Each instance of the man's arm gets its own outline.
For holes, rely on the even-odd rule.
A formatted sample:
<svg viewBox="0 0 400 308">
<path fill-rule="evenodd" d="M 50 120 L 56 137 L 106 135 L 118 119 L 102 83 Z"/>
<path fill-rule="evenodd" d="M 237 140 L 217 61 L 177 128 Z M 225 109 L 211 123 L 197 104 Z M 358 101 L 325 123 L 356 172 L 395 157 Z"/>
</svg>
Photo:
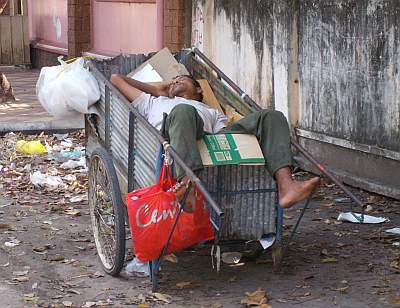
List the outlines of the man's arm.
<svg viewBox="0 0 400 308">
<path fill-rule="evenodd" d="M 129 101 L 133 101 L 140 96 L 142 92 L 147 93 L 153 96 L 168 96 L 169 83 L 162 83 L 157 85 L 149 83 L 144 83 L 122 75 L 116 74 L 111 75 L 111 83 L 116 87 L 126 96 Z"/>
</svg>

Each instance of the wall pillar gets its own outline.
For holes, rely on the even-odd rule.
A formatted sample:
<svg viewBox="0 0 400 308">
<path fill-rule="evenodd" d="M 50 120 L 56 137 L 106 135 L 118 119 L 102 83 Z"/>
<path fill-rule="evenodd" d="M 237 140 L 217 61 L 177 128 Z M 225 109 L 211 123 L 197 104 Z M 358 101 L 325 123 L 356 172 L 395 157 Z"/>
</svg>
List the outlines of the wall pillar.
<svg viewBox="0 0 400 308">
<path fill-rule="evenodd" d="M 68 57 L 71 58 L 79 56 L 84 52 L 90 50 L 91 36 L 91 0 L 68 0 Z"/>
<path fill-rule="evenodd" d="M 191 41 L 191 24 L 192 0 L 164 0 L 164 46 L 169 48 L 172 52 L 176 52 L 183 48 L 190 47 Z"/>
</svg>

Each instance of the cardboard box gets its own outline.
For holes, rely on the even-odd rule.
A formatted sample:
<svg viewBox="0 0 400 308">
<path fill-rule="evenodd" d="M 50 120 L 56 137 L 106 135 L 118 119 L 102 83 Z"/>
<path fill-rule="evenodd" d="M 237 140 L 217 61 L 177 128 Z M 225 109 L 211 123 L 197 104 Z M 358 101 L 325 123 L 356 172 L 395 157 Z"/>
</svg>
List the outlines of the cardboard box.
<svg viewBox="0 0 400 308">
<path fill-rule="evenodd" d="M 148 60 L 143 63 L 132 72 L 128 74 L 128 77 L 132 77 L 135 74 L 143 69 L 148 64 L 150 64 L 152 69 L 153 69 L 160 75 L 163 80 L 170 80 L 179 75 L 189 75 L 189 73 L 185 67 L 185 66 L 181 64 L 175 59 L 171 53 L 168 48 L 164 48 L 157 53 Z M 158 79 L 153 81 L 159 81 Z M 146 67 L 149 68 L 149 66 Z"/>
<path fill-rule="evenodd" d="M 232 164 L 264 165 L 265 161 L 261 149 L 255 136 L 246 134 L 216 134 L 212 135 L 205 135 L 202 139 L 198 141 L 198 146 L 202 160 L 204 166 L 210 166 Z"/>
</svg>

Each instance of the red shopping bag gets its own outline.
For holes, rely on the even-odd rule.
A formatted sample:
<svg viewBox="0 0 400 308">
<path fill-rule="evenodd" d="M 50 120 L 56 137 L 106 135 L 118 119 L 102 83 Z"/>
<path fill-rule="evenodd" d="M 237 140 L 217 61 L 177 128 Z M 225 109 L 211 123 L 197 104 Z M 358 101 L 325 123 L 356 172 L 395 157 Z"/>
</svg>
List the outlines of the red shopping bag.
<svg viewBox="0 0 400 308">
<path fill-rule="evenodd" d="M 179 212 L 179 206 L 174 193 L 168 191 L 174 184 L 168 165 L 163 164 L 162 170 L 157 183 L 152 186 L 144 188 L 131 192 L 126 195 L 126 200 L 135 255 L 142 262 L 158 259 L 165 245 L 173 227 L 174 222 Z M 197 190 L 195 209 L 193 213 L 181 213 L 176 227 L 172 236 L 166 253 L 176 252 L 191 246 L 201 241 L 214 239 L 214 232 L 209 220 L 209 213 L 204 203 L 204 198 L 201 193 Z"/>
</svg>

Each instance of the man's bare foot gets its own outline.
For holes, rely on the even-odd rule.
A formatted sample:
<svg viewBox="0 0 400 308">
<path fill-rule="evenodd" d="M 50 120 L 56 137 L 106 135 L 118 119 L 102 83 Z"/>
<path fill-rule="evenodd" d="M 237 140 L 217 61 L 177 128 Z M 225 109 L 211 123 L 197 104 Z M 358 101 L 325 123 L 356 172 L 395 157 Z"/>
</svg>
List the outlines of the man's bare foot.
<svg viewBox="0 0 400 308">
<path fill-rule="evenodd" d="M 279 203 L 282 208 L 288 208 L 299 202 L 300 202 L 308 198 L 317 186 L 319 182 L 319 177 L 315 177 L 309 180 L 305 181 L 293 181 L 291 175 L 291 171 L 289 167 L 285 167 L 278 170 L 275 174 L 276 179 L 278 184 L 279 198 Z"/>
</svg>

